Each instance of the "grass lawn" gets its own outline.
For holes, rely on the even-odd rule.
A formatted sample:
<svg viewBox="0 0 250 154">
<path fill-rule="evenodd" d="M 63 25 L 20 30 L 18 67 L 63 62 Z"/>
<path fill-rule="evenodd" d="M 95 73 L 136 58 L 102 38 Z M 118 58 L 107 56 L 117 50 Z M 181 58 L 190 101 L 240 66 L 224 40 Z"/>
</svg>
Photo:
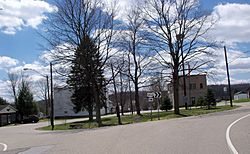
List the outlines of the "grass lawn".
<svg viewBox="0 0 250 154">
<path fill-rule="evenodd" d="M 234 103 L 239 103 L 250 102 L 250 98 L 245 99 L 233 100 Z"/>
<path fill-rule="evenodd" d="M 222 111 L 234 109 L 238 107 L 238 106 L 231 107 L 229 106 L 218 106 L 218 107 L 210 109 L 210 110 L 205 109 L 197 108 L 190 110 L 180 110 L 181 114 L 179 115 L 174 114 L 173 111 L 164 112 L 160 112 L 159 114 L 160 120 L 167 119 L 178 118 L 192 116 L 196 116 L 200 115 L 205 114 L 216 112 L 220 112 Z M 86 129 L 97 128 L 97 123 L 93 121 L 92 122 L 88 121 L 80 121 L 82 122 L 67 123 L 65 124 L 55 125 L 54 130 L 68 130 L 73 128 L 70 128 L 70 125 L 74 125 L 79 127 L 83 129 Z M 121 116 L 121 120 L 123 125 L 125 124 L 129 124 L 141 122 L 146 122 L 151 121 L 151 114 L 149 113 L 143 113 L 143 116 L 133 115 L 129 115 Z M 104 127 L 107 126 L 114 126 L 118 125 L 118 121 L 116 116 L 112 116 L 114 117 L 108 117 L 102 118 L 102 122 Z M 158 120 L 158 114 L 157 112 L 153 112 L 152 116 L 152 120 L 154 121 Z M 39 128 L 39 130 L 51 130 L 51 128 L 50 126 L 46 126 L 46 127 Z"/>
</svg>

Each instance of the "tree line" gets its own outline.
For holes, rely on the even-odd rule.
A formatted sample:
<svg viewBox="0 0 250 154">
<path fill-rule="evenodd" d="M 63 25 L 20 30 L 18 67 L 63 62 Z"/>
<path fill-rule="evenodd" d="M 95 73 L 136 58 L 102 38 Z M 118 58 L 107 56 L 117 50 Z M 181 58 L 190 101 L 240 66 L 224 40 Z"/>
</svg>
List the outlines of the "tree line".
<svg viewBox="0 0 250 154">
<path fill-rule="evenodd" d="M 49 15 L 49 17 L 45 24 L 46 33 L 42 35 L 53 50 L 52 55 L 54 59 L 70 66 L 69 70 L 60 72 L 66 77 L 68 86 L 73 92 L 71 99 L 75 106 L 75 111 L 87 110 L 89 113 L 89 119 L 93 121 L 93 114 L 95 110 L 97 125 L 102 126 L 100 110 L 105 104 L 107 90 L 111 90 L 117 96 L 118 87 L 121 95 L 126 91 L 130 91 L 130 102 L 132 107 L 132 100 L 135 100 L 136 114 L 141 115 L 139 96 L 139 90 L 153 84 L 149 82 L 149 77 L 153 78 L 159 74 L 161 74 L 162 79 L 172 83 L 174 88 L 174 112 L 180 115 L 179 106 L 179 77 L 186 69 L 185 65 L 189 64 L 189 71 L 204 71 L 209 67 L 212 61 L 209 57 L 212 53 L 209 49 L 216 44 L 205 35 L 212 28 L 214 21 L 209 14 L 200 9 L 200 4 L 198 0 L 147 0 L 133 3 L 127 10 L 126 14 L 123 19 L 116 18 L 119 11 L 116 2 L 109 3 L 101 0 L 64 0 L 62 1 L 55 1 L 54 4 L 57 8 L 57 12 Z M 116 105 L 116 110 L 119 122 L 119 101 L 122 107 L 123 102 L 122 97 L 115 97 Z"/>
</svg>

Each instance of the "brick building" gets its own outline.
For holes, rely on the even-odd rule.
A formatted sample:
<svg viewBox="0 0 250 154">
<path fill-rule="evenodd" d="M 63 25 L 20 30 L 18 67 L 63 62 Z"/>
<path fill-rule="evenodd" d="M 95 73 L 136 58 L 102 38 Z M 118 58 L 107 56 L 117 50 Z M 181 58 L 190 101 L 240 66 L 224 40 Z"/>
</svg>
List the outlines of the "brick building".
<svg viewBox="0 0 250 154">
<path fill-rule="evenodd" d="M 204 74 L 200 74 L 198 75 L 190 75 L 186 76 L 186 97 L 184 97 L 183 78 L 183 76 L 180 76 L 179 79 L 179 103 L 180 107 L 186 106 L 185 105 L 185 99 L 189 107 L 190 106 L 194 106 L 197 101 L 199 97 L 204 97 L 206 94 L 208 87 L 207 89 L 207 84 L 206 75 Z M 173 84 L 172 86 L 171 82 L 169 85 L 168 83 L 168 93 L 169 97 L 173 104 L 174 100 Z"/>
</svg>

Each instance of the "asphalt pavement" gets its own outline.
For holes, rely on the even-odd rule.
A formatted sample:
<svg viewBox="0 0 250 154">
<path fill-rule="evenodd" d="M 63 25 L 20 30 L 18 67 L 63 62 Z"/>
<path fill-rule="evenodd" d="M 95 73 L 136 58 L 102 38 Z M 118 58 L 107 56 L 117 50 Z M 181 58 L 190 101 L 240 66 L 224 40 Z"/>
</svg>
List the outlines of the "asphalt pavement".
<svg viewBox="0 0 250 154">
<path fill-rule="evenodd" d="M 0 153 L 7 154 L 84 154 L 156 154 L 166 154 L 170 153 L 177 154 L 229 154 L 232 147 L 229 147 L 226 137 L 226 133 L 230 125 L 229 138 L 233 146 L 239 154 L 250 154 L 250 115 L 238 121 L 233 125 L 231 125 L 234 122 L 238 119 L 250 114 L 250 103 L 244 103 L 243 106 L 234 110 L 194 117 L 190 117 L 178 119 L 165 120 L 110 127 L 106 127 L 89 130 L 83 130 L 51 131 L 43 131 L 35 130 L 35 128 L 48 125 L 48 122 L 44 122 L 35 124 L 29 124 L 13 126 L 3 127 L 0 128 Z M 7 146 L 7 150 L 3 153 L 4 147 L 5 144 Z"/>
</svg>

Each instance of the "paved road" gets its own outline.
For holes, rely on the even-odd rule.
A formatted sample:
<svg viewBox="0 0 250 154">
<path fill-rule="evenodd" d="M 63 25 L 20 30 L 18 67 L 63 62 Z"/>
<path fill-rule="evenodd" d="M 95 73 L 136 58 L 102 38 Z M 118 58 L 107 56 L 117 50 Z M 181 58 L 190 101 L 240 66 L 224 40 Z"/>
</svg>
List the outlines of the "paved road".
<svg viewBox="0 0 250 154">
<path fill-rule="evenodd" d="M 30 124 L 11 127 L 4 127 L 0 128 L 0 143 L 5 143 L 8 147 L 7 151 L 2 153 L 15 154 L 15 153 L 26 154 L 80 154 L 84 153 L 89 154 L 103 153 L 126 154 L 156 154 L 164 154 L 169 153 L 184 154 L 212 154 L 226 154 L 230 153 L 226 139 L 226 131 L 229 125 L 238 119 L 250 113 L 250 103 L 246 103 L 244 106 L 235 110 L 195 117 L 191 117 L 179 119 L 166 120 L 128 125 L 95 129 L 93 130 L 76 130 L 51 132 L 51 131 L 46 132 L 35 130 L 33 129 L 47 124 L 48 123 Z M 250 116 L 239 121 L 230 128 L 230 138 L 233 145 L 240 154 L 250 154 Z M 1 144 L 0 146 L 0 151 L 4 148 Z"/>
</svg>

